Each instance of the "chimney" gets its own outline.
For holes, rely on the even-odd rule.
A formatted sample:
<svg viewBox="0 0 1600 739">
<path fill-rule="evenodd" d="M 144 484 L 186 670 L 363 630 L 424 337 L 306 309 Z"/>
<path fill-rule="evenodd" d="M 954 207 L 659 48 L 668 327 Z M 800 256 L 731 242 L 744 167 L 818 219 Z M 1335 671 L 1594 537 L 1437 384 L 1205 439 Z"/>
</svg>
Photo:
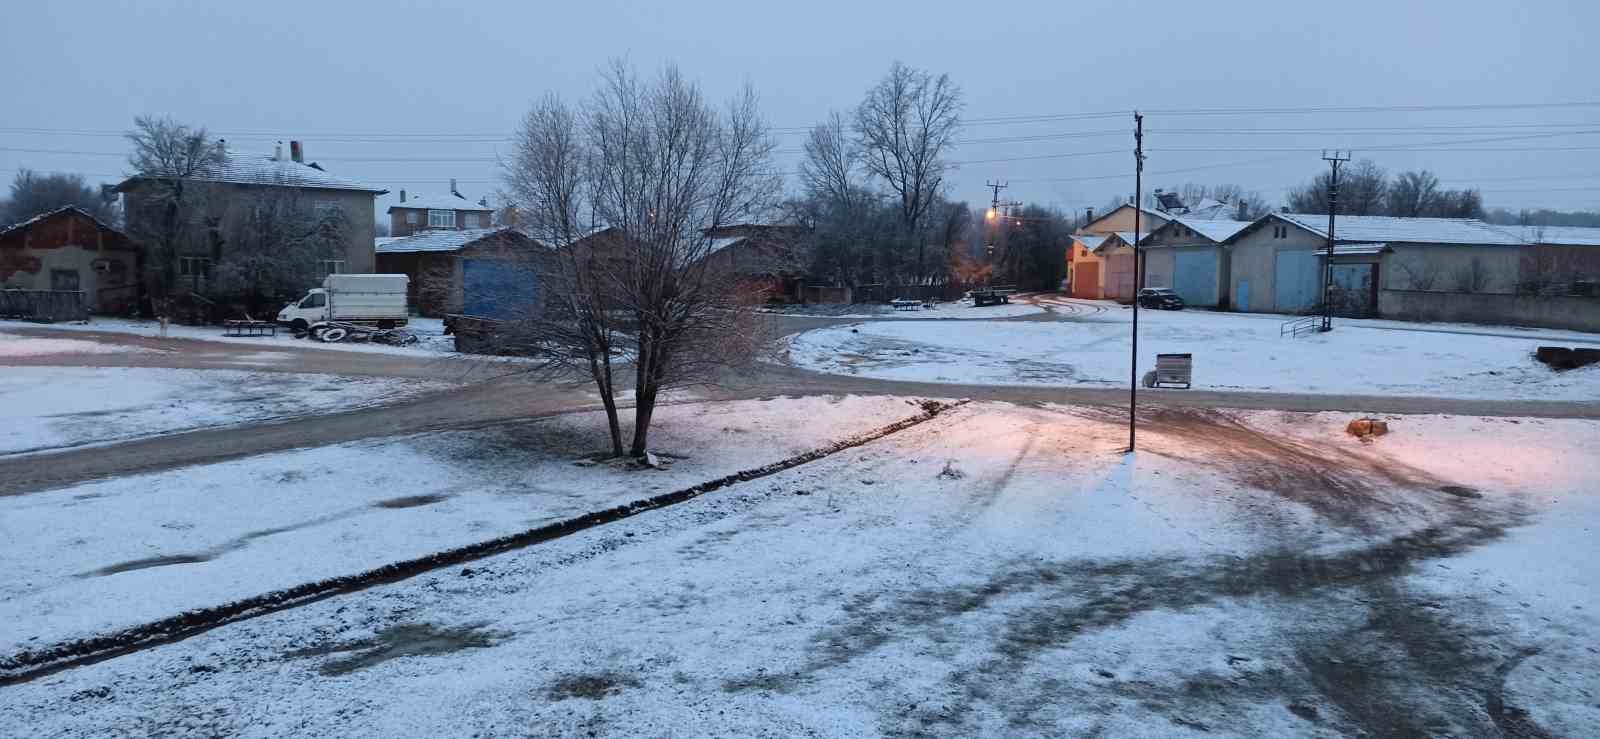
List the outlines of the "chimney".
<svg viewBox="0 0 1600 739">
<path fill-rule="evenodd" d="M 450 178 L 450 193 L 458 198 L 462 197 L 458 191 L 457 186 L 457 180 L 454 178 Z"/>
<path fill-rule="evenodd" d="M 297 163 L 303 163 L 304 155 L 301 142 L 297 140 L 290 140 L 290 152 L 291 160 Z"/>
<path fill-rule="evenodd" d="M 276 142 L 273 157 L 272 156 L 273 161 L 282 161 L 282 146 L 283 142 L 280 140 Z"/>
<path fill-rule="evenodd" d="M 1087 224 L 1094 220 L 1094 209 L 1095 208 L 1091 207 L 1086 208 L 1085 219 L 1084 223 Z"/>
<path fill-rule="evenodd" d="M 399 203 L 406 203 L 406 190 L 402 188 L 399 192 Z"/>
<path fill-rule="evenodd" d="M 226 143 L 227 143 L 225 138 L 219 138 L 217 142 L 217 146 L 219 151 L 226 155 Z"/>
</svg>

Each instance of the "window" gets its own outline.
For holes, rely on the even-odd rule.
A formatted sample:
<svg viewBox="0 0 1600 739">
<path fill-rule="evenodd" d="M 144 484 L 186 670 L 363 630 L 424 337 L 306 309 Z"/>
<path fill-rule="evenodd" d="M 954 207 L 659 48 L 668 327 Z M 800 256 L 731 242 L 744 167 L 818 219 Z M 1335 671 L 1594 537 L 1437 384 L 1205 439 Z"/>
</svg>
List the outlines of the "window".
<svg viewBox="0 0 1600 739">
<path fill-rule="evenodd" d="M 346 260 L 319 260 L 319 270 L 323 276 L 334 274 L 343 274 L 345 271 Z"/>
<path fill-rule="evenodd" d="M 209 257 L 183 256 L 179 258 L 179 275 L 189 277 L 195 276 L 204 277 L 209 277 L 211 271 L 212 261 Z"/>
<path fill-rule="evenodd" d="M 451 210 L 428 210 L 428 226 L 432 228 L 455 228 L 455 211 Z"/>
<path fill-rule="evenodd" d="M 299 304 L 298 308 L 320 308 L 326 306 L 326 298 L 325 293 L 318 292 L 307 295 Z"/>
<path fill-rule="evenodd" d="M 464 217 L 464 228 L 477 228 L 481 227 L 480 214 L 476 213 L 467 213 Z"/>
<path fill-rule="evenodd" d="M 418 213 L 414 210 L 406 211 L 405 218 L 405 222 L 409 225 L 417 225 L 419 220 Z"/>
</svg>

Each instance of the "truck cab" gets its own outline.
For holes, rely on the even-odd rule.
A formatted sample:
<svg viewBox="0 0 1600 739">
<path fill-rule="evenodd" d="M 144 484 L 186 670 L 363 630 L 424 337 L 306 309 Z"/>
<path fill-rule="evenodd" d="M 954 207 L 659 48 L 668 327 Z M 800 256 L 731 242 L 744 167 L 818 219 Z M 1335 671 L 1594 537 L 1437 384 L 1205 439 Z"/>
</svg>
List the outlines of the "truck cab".
<svg viewBox="0 0 1600 739">
<path fill-rule="evenodd" d="M 276 320 L 278 324 L 290 327 L 297 331 L 304 331 L 314 324 L 329 320 L 327 297 L 327 291 L 322 288 L 312 288 L 299 300 L 285 306 L 279 313 Z"/>
</svg>

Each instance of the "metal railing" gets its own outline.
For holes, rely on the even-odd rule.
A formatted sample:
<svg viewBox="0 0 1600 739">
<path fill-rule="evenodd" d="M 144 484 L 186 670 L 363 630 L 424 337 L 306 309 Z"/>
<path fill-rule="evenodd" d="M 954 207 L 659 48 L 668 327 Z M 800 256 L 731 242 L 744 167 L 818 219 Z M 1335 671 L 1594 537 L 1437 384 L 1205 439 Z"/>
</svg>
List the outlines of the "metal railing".
<svg viewBox="0 0 1600 739">
<path fill-rule="evenodd" d="M 1282 323 L 1280 327 L 1280 337 L 1287 335 L 1298 338 L 1304 335 L 1318 332 L 1320 328 L 1321 316 L 1311 315 L 1296 318 Z"/>
</svg>

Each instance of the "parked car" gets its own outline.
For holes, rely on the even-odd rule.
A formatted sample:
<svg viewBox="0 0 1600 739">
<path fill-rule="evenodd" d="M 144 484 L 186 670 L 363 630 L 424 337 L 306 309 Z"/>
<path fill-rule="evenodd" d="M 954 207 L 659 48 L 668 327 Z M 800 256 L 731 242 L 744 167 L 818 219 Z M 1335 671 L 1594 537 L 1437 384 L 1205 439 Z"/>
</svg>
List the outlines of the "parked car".
<svg viewBox="0 0 1600 739">
<path fill-rule="evenodd" d="M 1185 306 L 1184 300 L 1170 288 L 1145 288 L 1139 291 L 1137 298 L 1140 307 L 1165 310 L 1182 310 Z"/>
<path fill-rule="evenodd" d="M 332 321 L 351 323 L 374 324 L 383 330 L 405 325 L 408 320 L 407 290 L 409 279 L 406 274 L 333 274 L 326 277 L 321 288 L 313 288 L 301 299 L 284 307 L 276 317 L 277 323 L 302 332 L 317 324 Z"/>
</svg>

